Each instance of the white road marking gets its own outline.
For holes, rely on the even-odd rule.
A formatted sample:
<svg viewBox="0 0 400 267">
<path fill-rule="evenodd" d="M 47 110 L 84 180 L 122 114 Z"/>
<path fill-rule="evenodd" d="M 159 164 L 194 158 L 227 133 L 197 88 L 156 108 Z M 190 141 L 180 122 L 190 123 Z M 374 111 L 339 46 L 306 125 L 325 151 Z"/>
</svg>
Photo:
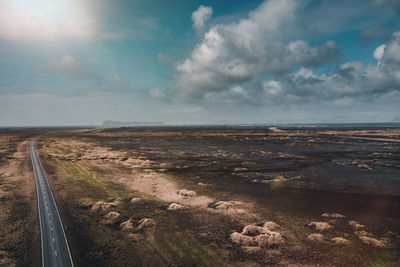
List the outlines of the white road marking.
<svg viewBox="0 0 400 267">
<path fill-rule="evenodd" d="M 57 251 L 55 251 L 55 256 L 57 256 Z"/>
<path fill-rule="evenodd" d="M 54 236 L 52 239 L 54 243 L 55 241 Z"/>
</svg>

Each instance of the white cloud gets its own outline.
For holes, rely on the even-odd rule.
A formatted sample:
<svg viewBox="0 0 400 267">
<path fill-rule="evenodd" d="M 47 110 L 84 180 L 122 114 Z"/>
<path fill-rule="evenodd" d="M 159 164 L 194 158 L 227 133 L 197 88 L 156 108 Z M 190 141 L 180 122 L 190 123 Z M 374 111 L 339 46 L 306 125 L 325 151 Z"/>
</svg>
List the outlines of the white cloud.
<svg viewBox="0 0 400 267">
<path fill-rule="evenodd" d="M 396 64 L 400 64 L 400 31 L 394 33 L 393 34 L 388 44 L 384 50 L 384 54 L 383 54 L 382 58 L 387 64 L 392 63 Z"/>
<path fill-rule="evenodd" d="M 373 54 L 374 58 L 378 60 L 379 62 L 382 59 L 386 45 L 383 44 L 383 45 L 378 46 L 375 50 Z"/>
<path fill-rule="evenodd" d="M 149 89 L 149 93 L 152 97 L 157 98 L 161 98 L 165 97 L 165 93 L 160 89 L 158 88 L 151 88 L 153 89 Z"/>
<path fill-rule="evenodd" d="M 191 19 L 193 22 L 193 27 L 196 31 L 199 34 L 203 33 L 206 21 L 210 19 L 212 15 L 213 11 L 211 7 L 201 6 L 203 5 L 199 6 L 197 10 L 192 13 Z"/>
<path fill-rule="evenodd" d="M 172 98 L 177 96 L 196 101 L 206 101 L 210 103 L 265 105 L 280 105 L 284 103 L 322 103 L 329 102 L 334 106 L 351 106 L 356 103 L 374 101 L 383 97 L 400 92 L 400 32 L 395 32 L 387 43 L 377 47 L 373 53 L 378 62 L 378 65 L 365 65 L 360 62 L 347 62 L 324 74 L 317 75 L 311 68 L 334 58 L 336 46 L 330 41 L 319 47 L 311 47 L 304 41 L 292 41 L 285 45 L 280 45 L 264 37 L 263 46 L 256 47 L 259 51 L 259 58 L 255 61 L 250 49 L 246 52 L 246 46 L 254 43 L 243 44 L 242 49 L 238 49 L 233 39 L 241 23 L 250 23 L 247 19 L 235 24 L 213 26 L 204 36 L 204 38 L 195 48 L 189 58 L 178 64 L 176 68 L 175 87 L 171 88 L 164 92 L 165 96 Z M 255 36 L 249 35 L 248 38 L 263 38 L 259 33 Z M 277 46 L 270 53 L 269 48 L 273 44 Z M 261 10 L 258 9 L 252 13 L 253 17 Z M 297 71 L 293 72 L 296 67 L 300 67 Z M 276 1 L 268 1 L 269 4 Z"/>
<path fill-rule="evenodd" d="M 176 65 L 175 86 L 169 89 L 167 93 L 193 99 L 210 98 L 210 96 L 219 95 L 214 93 L 228 90 L 236 85 L 244 86 L 247 82 L 252 84 L 267 74 L 283 74 L 289 72 L 297 66 L 311 67 L 332 61 L 338 56 L 338 49 L 335 43 L 331 41 L 317 47 L 311 47 L 305 41 L 299 40 L 289 41 L 284 33 L 288 30 L 296 27 L 296 11 L 298 7 L 298 2 L 294 0 L 270 0 L 265 2 L 249 14 L 248 18 L 227 24 L 217 24 L 210 28 L 204 35 L 203 39 L 193 50 L 190 57 Z M 248 86 L 248 91 L 261 90 L 260 88 L 254 89 Z"/>
<path fill-rule="evenodd" d="M 359 101 L 371 101 L 381 96 L 395 92 L 400 92 L 400 52 L 400 32 L 396 32 L 388 42 L 389 43 L 378 46 L 373 53 L 378 62 L 377 66 L 366 66 L 359 62 L 348 62 L 343 64 L 335 70 L 318 76 L 309 69 L 301 69 L 297 72 L 293 74 L 289 74 L 283 77 L 278 81 L 268 81 L 264 82 L 265 93 L 263 101 L 268 102 L 277 98 L 284 100 L 293 99 L 294 95 L 298 101 L 318 101 L 333 100 L 334 105 L 349 105 L 353 103 L 356 98 Z M 280 90 L 274 90 L 279 83 Z"/>
<path fill-rule="evenodd" d="M 377 98 L 400 91 L 400 32 L 394 32 L 387 43 L 377 47 L 373 54 L 378 61 L 377 66 L 365 65 L 360 62 L 348 62 L 324 74 L 316 74 L 312 68 L 337 60 L 340 56 L 340 51 L 332 40 L 318 46 L 311 46 L 303 40 L 291 37 L 300 36 L 297 30 L 298 19 L 299 2 L 294 0 L 267 0 L 249 14 L 247 18 L 226 24 L 217 24 L 208 29 L 201 40 L 194 48 L 190 56 L 184 60 L 177 63 L 173 86 L 162 92 L 164 98 L 178 98 L 201 102 L 230 104 L 237 103 L 256 105 L 266 105 L 288 103 L 318 103 L 329 102 L 335 106 L 349 106 L 362 101 L 373 101 Z"/>
<path fill-rule="evenodd" d="M 281 83 L 278 81 L 267 81 L 263 83 L 263 88 L 265 95 L 273 97 L 275 97 L 281 94 L 283 90 L 282 87 Z"/>
<path fill-rule="evenodd" d="M 71 77 L 78 78 L 89 78 L 96 79 L 100 76 L 93 72 L 91 72 L 83 68 L 79 60 L 74 57 L 69 55 L 66 55 L 58 59 L 44 63 L 39 63 L 35 64 L 35 68 L 44 70 L 49 71 L 56 71 L 64 74 Z"/>
</svg>

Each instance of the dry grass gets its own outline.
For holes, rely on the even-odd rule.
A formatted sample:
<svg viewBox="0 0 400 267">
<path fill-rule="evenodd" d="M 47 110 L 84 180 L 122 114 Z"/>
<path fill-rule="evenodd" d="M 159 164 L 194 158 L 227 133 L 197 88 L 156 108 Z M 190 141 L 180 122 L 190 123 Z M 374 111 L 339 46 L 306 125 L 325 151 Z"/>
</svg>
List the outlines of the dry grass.
<svg viewBox="0 0 400 267">
<path fill-rule="evenodd" d="M 125 194 L 118 206 L 111 209 L 121 214 L 120 225 L 116 224 L 92 231 L 91 236 L 97 231 L 116 247 L 106 251 L 119 260 L 134 252 L 130 242 L 137 244 L 136 251 L 146 251 L 146 245 L 155 248 L 149 255 L 161 255 L 167 263 L 176 263 L 176 258 L 191 257 L 200 253 L 186 252 L 186 248 L 206 249 L 201 256 L 214 255 L 210 252 L 221 250 L 226 257 L 240 264 L 242 260 L 249 264 L 256 262 L 262 265 L 285 265 L 283 259 L 290 259 L 288 263 L 317 264 L 329 264 L 334 260 L 339 264 L 359 262 L 364 264 L 375 257 L 372 246 L 366 247 L 361 239 L 355 239 L 340 213 L 322 213 L 326 211 L 341 211 L 349 217 L 363 218 L 355 215 L 351 209 L 347 210 L 332 205 L 334 193 L 327 193 L 331 199 L 311 190 L 310 195 L 293 190 L 285 190 L 286 185 L 301 186 L 310 177 L 318 182 L 319 166 L 315 167 L 315 173 L 301 173 L 295 168 L 300 165 L 307 172 L 309 164 L 313 165 L 311 153 L 306 156 L 299 154 L 293 141 L 295 137 L 298 144 L 314 148 L 324 142 L 322 136 L 326 130 L 311 137 L 314 133 L 301 130 L 294 131 L 254 133 L 248 132 L 216 133 L 205 131 L 200 133 L 172 132 L 163 129 L 160 131 L 118 131 L 83 134 L 73 142 L 74 146 L 81 146 L 85 149 L 68 148 L 68 142 L 62 141 L 62 148 L 68 157 L 60 158 L 54 146 L 59 139 L 48 145 L 49 150 L 60 165 L 68 162 L 76 169 L 82 168 L 84 162 L 96 169 L 85 168 L 85 172 L 91 174 L 83 179 L 70 178 L 78 182 L 88 181 L 99 192 L 91 196 L 91 200 L 113 203 L 116 197 Z M 303 242 L 314 228 L 325 233 L 321 243 Z M 147 231 L 138 230 L 139 220 L 150 218 L 158 222 Z M 254 151 L 234 150 L 225 145 L 235 139 L 234 149 L 239 148 L 236 144 L 243 142 L 254 147 Z M 350 237 L 352 243 L 348 246 L 332 246 L 343 241 L 334 237 Z M 183 188 L 196 191 L 196 197 L 177 193 Z M 326 222 L 313 222 L 311 229 L 306 225 L 320 214 Z M 269 219 L 277 221 L 282 227 L 272 224 L 252 224 Z M 327 202 L 309 204 L 306 199 L 315 199 L 313 195 Z M 369 161 L 375 172 L 357 171 L 366 175 L 378 172 L 376 164 Z M 190 139 L 196 139 L 199 150 L 193 151 Z M 91 220 L 98 221 L 102 219 L 101 214 L 92 214 Z M 276 168 L 272 173 L 263 172 L 264 166 Z M 189 241 L 202 242 L 203 246 L 189 245 Z M 354 169 L 359 169 L 346 159 L 342 160 Z M 75 150 L 82 154 L 77 158 L 73 156 Z M 249 182 L 256 179 L 261 182 L 255 185 Z M 276 151 L 278 144 L 283 151 Z M 95 248 L 101 243 L 95 240 Z M 88 148 L 90 155 L 84 156 Z M 291 170 L 283 172 L 278 168 Z M 85 216 L 91 212 L 84 211 Z M 263 144 L 272 143 L 269 147 Z"/>
<path fill-rule="evenodd" d="M 371 233 L 362 230 L 360 231 L 356 231 L 355 233 L 362 242 L 368 245 L 370 245 L 376 247 L 384 247 L 386 246 L 388 242 L 386 238 L 378 239 L 374 237 Z"/>
<path fill-rule="evenodd" d="M 347 223 L 356 229 L 354 230 L 358 230 L 366 227 L 364 226 L 366 225 L 359 224 L 358 222 L 354 221 L 350 221 Z"/>
<path fill-rule="evenodd" d="M 346 245 L 350 244 L 350 241 L 347 239 L 340 237 L 334 237 L 336 238 L 333 238 L 330 240 L 336 244 L 341 245 Z"/>
<path fill-rule="evenodd" d="M 176 219 L 180 219 L 178 214 L 172 212 L 166 213 L 163 198 L 177 200 L 182 203 L 207 206 L 210 201 L 204 196 L 185 196 L 177 194 L 179 187 L 167 177 L 156 173 L 146 168 L 148 161 L 142 160 L 131 160 L 123 158 L 123 153 L 113 152 L 103 148 L 96 148 L 93 144 L 74 141 L 70 144 L 64 141 L 59 143 L 49 136 L 50 142 L 43 141 L 42 157 L 46 159 L 45 169 L 50 173 L 56 197 L 69 215 L 65 222 L 74 245 L 84 257 L 78 258 L 78 262 L 83 266 L 91 265 L 97 261 L 104 264 L 125 265 L 124 261 L 128 259 L 138 265 L 151 264 L 157 266 L 168 263 L 172 266 L 183 265 L 210 265 L 212 261 L 215 265 L 229 264 L 229 261 L 220 253 L 220 249 L 212 248 L 196 239 L 190 234 L 176 228 Z M 100 256 L 93 257 L 92 251 L 99 251 L 110 256 L 104 259 Z M 86 157 L 85 150 L 89 151 L 90 155 Z M 105 157 L 98 155 L 106 151 Z M 133 190 L 142 188 L 141 192 Z M 105 247 L 106 243 L 113 244 Z M 178 205 L 182 205 L 177 202 L 173 202 Z"/>
<path fill-rule="evenodd" d="M 156 221 L 154 219 L 148 218 L 144 218 L 140 220 L 138 224 L 139 224 L 137 228 L 138 230 L 142 230 L 148 228 L 150 228 L 156 225 Z"/>
<path fill-rule="evenodd" d="M 184 208 L 183 206 L 177 203 L 171 203 L 168 207 L 167 209 L 170 210 L 179 210 Z"/>
<path fill-rule="evenodd" d="M 314 233 L 307 236 L 307 237 L 309 240 L 322 242 L 323 240 L 324 242 L 324 236 L 322 234 Z"/>
<path fill-rule="evenodd" d="M 196 197 L 197 195 L 197 193 L 193 191 L 184 189 L 180 190 L 176 193 L 179 195 L 181 195 L 185 197 Z"/>
<path fill-rule="evenodd" d="M 122 230 L 123 231 L 132 231 L 134 228 L 134 224 L 132 219 L 130 219 L 126 221 L 121 223 L 120 226 L 120 227 Z"/>
<path fill-rule="evenodd" d="M 112 211 L 113 212 L 110 212 L 105 215 L 104 216 L 104 221 L 102 221 L 106 224 L 112 224 L 116 223 L 119 219 L 121 215 L 120 214 L 120 213 Z"/>
<path fill-rule="evenodd" d="M 254 246 L 258 245 L 255 239 L 255 237 L 235 232 L 233 233 L 232 233 L 230 237 L 233 243 L 244 246 Z"/>
<path fill-rule="evenodd" d="M 325 213 L 321 214 L 322 217 L 331 218 L 345 218 L 345 216 L 341 214 L 337 213 Z"/>
<path fill-rule="evenodd" d="M 36 194 L 29 152 L 29 136 L 23 136 L 24 133 L 18 133 L 14 135 L 3 135 L 4 133 L 0 131 L 0 229 L 0 266 L 27 266 L 34 262 L 39 262 L 39 252 L 38 247 L 39 241 L 39 230 L 36 203 Z"/>
<path fill-rule="evenodd" d="M 313 227 L 317 230 L 320 231 L 325 231 L 333 229 L 333 226 L 326 222 L 311 222 L 307 225 Z"/>
<path fill-rule="evenodd" d="M 94 212 L 98 213 L 102 213 L 106 212 L 115 207 L 117 207 L 117 204 L 113 202 L 107 203 L 102 201 L 98 201 L 91 207 L 91 211 Z"/>
</svg>

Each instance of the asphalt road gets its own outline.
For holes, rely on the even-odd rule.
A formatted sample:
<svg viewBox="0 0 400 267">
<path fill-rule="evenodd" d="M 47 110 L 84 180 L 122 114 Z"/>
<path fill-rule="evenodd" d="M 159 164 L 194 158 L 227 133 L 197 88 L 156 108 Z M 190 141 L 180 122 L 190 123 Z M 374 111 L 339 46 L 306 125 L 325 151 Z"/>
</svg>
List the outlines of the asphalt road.
<svg viewBox="0 0 400 267">
<path fill-rule="evenodd" d="M 31 158 L 34 171 L 35 181 L 37 193 L 41 238 L 41 250 L 42 266 L 73 266 L 73 263 L 66 237 L 61 219 L 49 184 L 38 155 L 36 151 L 36 143 L 37 137 L 31 142 L 30 149 Z"/>
</svg>

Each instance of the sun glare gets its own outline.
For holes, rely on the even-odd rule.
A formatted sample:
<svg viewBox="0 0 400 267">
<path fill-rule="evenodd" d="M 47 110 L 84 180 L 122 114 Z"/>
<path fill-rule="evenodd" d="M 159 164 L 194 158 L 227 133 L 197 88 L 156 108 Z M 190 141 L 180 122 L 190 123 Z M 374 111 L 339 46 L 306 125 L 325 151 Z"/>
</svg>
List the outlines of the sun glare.
<svg viewBox="0 0 400 267">
<path fill-rule="evenodd" d="M 16 0 L 14 4 L 17 9 L 30 16 L 40 18 L 51 18 L 56 20 L 63 19 L 67 18 L 70 14 L 70 12 L 75 2 L 73 1 L 60 0 L 56 1 L 46 0 L 33 1 L 25 0 Z"/>
<path fill-rule="evenodd" d="M 17 0 L 13 1 L 0 1 L 0 33 L 4 39 L 11 40 L 19 40 L 44 41 L 72 38 L 84 39 L 91 38 L 97 33 L 97 26 L 96 22 L 87 9 L 78 1 L 73 1 L 61 0 L 57 1 L 45 0 L 34 1 L 24 0 Z"/>
</svg>

